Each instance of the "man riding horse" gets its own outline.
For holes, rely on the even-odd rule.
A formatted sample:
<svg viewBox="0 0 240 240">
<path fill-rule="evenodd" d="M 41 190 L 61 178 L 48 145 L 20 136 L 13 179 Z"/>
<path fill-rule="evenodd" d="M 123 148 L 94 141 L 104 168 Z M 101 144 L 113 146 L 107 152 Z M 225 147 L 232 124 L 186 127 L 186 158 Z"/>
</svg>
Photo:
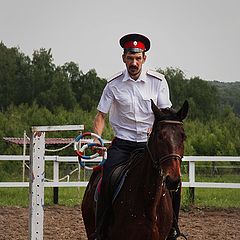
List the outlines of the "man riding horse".
<svg viewBox="0 0 240 240">
<path fill-rule="evenodd" d="M 154 116 L 151 107 L 151 98 L 159 109 L 171 108 L 171 102 L 169 98 L 169 90 L 167 82 L 164 75 L 154 71 L 142 69 L 147 57 L 145 53 L 150 49 L 150 42 L 148 38 L 139 34 L 129 34 L 124 36 L 120 40 L 120 44 L 123 49 L 122 60 L 127 68 L 117 74 L 109 80 L 103 92 L 97 108 L 98 112 L 94 121 L 94 129 L 95 133 L 101 136 L 104 129 L 106 115 L 109 111 L 109 119 L 115 135 L 111 145 L 107 152 L 108 156 L 103 166 L 103 172 L 100 195 L 98 196 L 96 222 L 96 239 L 101 239 L 101 229 L 103 220 L 107 210 L 111 206 L 111 201 L 107 194 L 107 185 L 109 177 L 113 169 L 118 165 L 129 159 L 132 152 L 137 149 L 146 147 L 147 137 L 153 124 Z M 174 218 L 178 219 L 180 204 L 180 190 L 173 194 L 173 202 Z M 173 226 L 167 239 L 176 239 L 177 233 Z"/>
</svg>

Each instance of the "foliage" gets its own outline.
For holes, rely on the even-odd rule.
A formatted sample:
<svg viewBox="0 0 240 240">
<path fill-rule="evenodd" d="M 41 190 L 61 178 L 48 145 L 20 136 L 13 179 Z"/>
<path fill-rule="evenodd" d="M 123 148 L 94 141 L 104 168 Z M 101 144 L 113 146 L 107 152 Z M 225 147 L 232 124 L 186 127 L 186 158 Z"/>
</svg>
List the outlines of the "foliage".
<svg viewBox="0 0 240 240">
<path fill-rule="evenodd" d="M 106 83 L 106 81 L 105 80 L 98 77 L 96 71 L 93 69 L 88 72 L 84 75 L 82 71 L 80 71 L 78 65 L 73 62 L 69 62 L 71 63 L 66 63 L 62 68 L 66 73 L 67 75 L 73 91 L 75 95 L 77 102 L 82 106 L 83 110 L 87 110 L 88 111 L 94 108 L 96 108 L 96 105 L 101 95 L 103 89 Z"/>
<path fill-rule="evenodd" d="M 0 146 L 1 154 L 21 154 L 22 150 L 20 147 L 8 144 L 1 139 L 6 136 L 22 137 L 24 130 L 30 135 L 30 127 L 36 125 L 85 124 L 85 131 L 92 131 L 92 125 L 96 112 L 96 108 L 103 89 L 106 84 L 106 80 L 98 77 L 96 72 L 93 68 L 85 74 L 81 71 L 76 63 L 72 62 L 66 63 L 62 66 L 56 66 L 50 49 L 45 49 L 35 50 L 31 58 L 22 53 L 19 48 L 8 48 L 1 41 L 0 46 Z M 188 137 L 185 146 L 185 151 L 186 155 L 240 155 L 240 121 L 236 113 L 239 113 L 240 99 L 239 83 L 233 83 L 225 84 L 217 82 L 208 82 L 203 80 L 198 77 L 194 77 L 187 79 L 183 71 L 179 69 L 167 68 L 164 70 L 157 70 L 165 75 L 169 85 L 171 98 L 174 108 L 179 109 L 185 100 L 189 100 L 190 108 L 188 118 L 185 122 L 185 128 Z M 107 121 L 103 137 L 107 139 L 112 139 L 113 135 L 112 129 Z M 72 136 L 77 133 L 52 133 L 51 136 L 58 137 Z"/>
<path fill-rule="evenodd" d="M 72 62 L 64 64 L 63 66 L 56 66 L 53 61 L 51 49 L 47 50 L 45 49 L 35 50 L 33 53 L 32 59 L 20 52 L 19 48 L 7 48 L 1 41 L 0 46 L 0 108 L 2 111 L 6 111 L 7 107 L 12 104 L 18 106 L 23 103 L 26 103 L 30 105 L 35 102 L 40 106 L 45 107 L 51 111 L 58 107 L 62 106 L 66 109 L 73 109 L 77 104 L 81 105 L 83 110 L 90 111 L 96 108 L 96 106 L 102 91 L 106 83 L 105 79 L 100 79 L 94 69 L 84 74 L 79 69 L 78 65 Z"/>
<path fill-rule="evenodd" d="M 164 74 L 168 82 L 169 86 L 172 103 L 175 108 L 179 108 L 186 99 L 189 102 L 191 111 L 190 110 L 189 118 L 196 119 L 204 121 L 208 121 L 211 117 L 216 118 L 220 111 L 219 107 L 218 94 L 216 87 L 213 86 L 198 77 L 191 78 L 190 80 L 186 79 L 184 73 L 179 69 L 167 68 L 164 70 L 159 69 L 158 71 Z"/>
<path fill-rule="evenodd" d="M 83 124 L 85 131 L 92 131 L 93 129 L 92 123 L 94 118 L 96 114 L 96 110 L 93 110 L 90 112 L 85 111 L 77 104 L 73 110 L 67 110 L 62 107 L 58 107 L 53 111 L 48 110 L 46 107 L 40 107 L 35 102 L 30 106 L 27 104 L 22 104 L 18 106 L 10 105 L 3 114 L 0 111 L 0 136 L 1 140 L 7 136 L 22 137 L 25 129 L 29 137 L 31 132 L 30 126 L 39 126 L 46 125 L 44 126 L 55 125 L 66 125 Z M 0 141 L 1 154 L 21 154 L 21 148 L 15 146 L 15 151 L 13 148 L 9 149 L 12 145 L 8 145 L 4 142 Z M 56 132 L 54 133 L 49 133 L 51 137 L 74 137 L 75 132 Z M 112 131 L 109 124 L 107 119 L 106 128 L 102 137 L 110 139 L 113 137 Z"/>
<path fill-rule="evenodd" d="M 219 101 L 221 106 L 224 107 L 228 107 L 232 108 L 235 113 L 239 115 L 240 115 L 240 82 L 230 82 L 226 83 L 215 81 L 208 82 L 208 83 L 213 86 L 215 86 L 219 93 Z"/>
</svg>

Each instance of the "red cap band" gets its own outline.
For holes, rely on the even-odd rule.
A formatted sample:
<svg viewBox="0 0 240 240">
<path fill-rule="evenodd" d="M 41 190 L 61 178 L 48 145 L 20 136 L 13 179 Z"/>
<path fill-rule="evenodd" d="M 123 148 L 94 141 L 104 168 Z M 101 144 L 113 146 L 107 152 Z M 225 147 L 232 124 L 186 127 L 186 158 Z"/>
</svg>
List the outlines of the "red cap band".
<svg viewBox="0 0 240 240">
<path fill-rule="evenodd" d="M 124 45 L 124 49 L 133 48 L 138 48 L 144 50 L 146 49 L 144 44 L 142 42 L 136 41 L 128 41 L 130 42 L 126 42 Z"/>
</svg>

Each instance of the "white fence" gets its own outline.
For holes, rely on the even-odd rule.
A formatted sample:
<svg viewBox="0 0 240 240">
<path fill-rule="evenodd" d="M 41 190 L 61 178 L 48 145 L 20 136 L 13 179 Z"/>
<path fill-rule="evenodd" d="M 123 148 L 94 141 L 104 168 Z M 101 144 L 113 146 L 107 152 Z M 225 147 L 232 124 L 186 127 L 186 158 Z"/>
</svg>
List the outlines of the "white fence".
<svg viewBox="0 0 240 240">
<path fill-rule="evenodd" d="M 206 182 L 196 182 L 196 163 L 199 162 L 240 162 L 240 157 L 224 156 L 185 156 L 183 160 L 184 161 L 188 161 L 189 163 L 189 173 L 188 171 L 189 178 L 189 182 L 183 182 L 183 187 L 189 187 L 193 188 L 197 187 L 204 188 L 240 188 L 240 176 L 239 179 L 239 183 L 226 183 Z"/>
<path fill-rule="evenodd" d="M 185 156 L 182 161 L 189 162 L 189 166 L 188 177 L 189 181 L 182 183 L 183 187 L 187 187 L 196 188 L 196 187 L 203 188 L 240 188 L 240 176 L 239 179 L 239 183 L 209 182 L 196 182 L 196 163 L 199 162 L 240 162 L 240 157 L 222 156 Z M 45 161 L 53 161 L 53 178 L 51 182 L 45 181 L 44 183 L 44 187 L 86 187 L 88 182 L 86 181 L 60 181 L 59 172 L 59 167 L 61 163 L 77 163 L 78 161 L 77 156 L 45 156 Z M 30 156 L 14 155 L 0 155 L 0 161 L 24 161 L 26 162 L 30 160 Z M 29 182 L 0 182 L 0 187 L 29 187 Z M 99 162 L 99 159 L 96 159 L 95 162 Z"/>
</svg>

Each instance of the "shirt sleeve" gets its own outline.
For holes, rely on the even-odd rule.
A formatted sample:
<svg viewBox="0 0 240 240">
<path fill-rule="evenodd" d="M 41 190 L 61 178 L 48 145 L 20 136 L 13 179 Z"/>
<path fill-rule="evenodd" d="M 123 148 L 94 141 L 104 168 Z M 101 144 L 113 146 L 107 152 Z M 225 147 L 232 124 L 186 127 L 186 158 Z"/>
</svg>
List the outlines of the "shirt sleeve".
<svg viewBox="0 0 240 240">
<path fill-rule="evenodd" d="M 160 108 L 168 108 L 169 106 L 169 109 L 172 105 L 171 100 L 170 102 L 169 89 L 168 84 L 165 78 L 163 78 L 161 82 L 160 90 L 158 95 L 157 102 L 157 106 Z"/>
<path fill-rule="evenodd" d="M 104 89 L 98 105 L 97 110 L 104 113 L 108 113 L 113 101 L 113 94 L 109 85 L 110 84 L 107 84 Z"/>
</svg>

